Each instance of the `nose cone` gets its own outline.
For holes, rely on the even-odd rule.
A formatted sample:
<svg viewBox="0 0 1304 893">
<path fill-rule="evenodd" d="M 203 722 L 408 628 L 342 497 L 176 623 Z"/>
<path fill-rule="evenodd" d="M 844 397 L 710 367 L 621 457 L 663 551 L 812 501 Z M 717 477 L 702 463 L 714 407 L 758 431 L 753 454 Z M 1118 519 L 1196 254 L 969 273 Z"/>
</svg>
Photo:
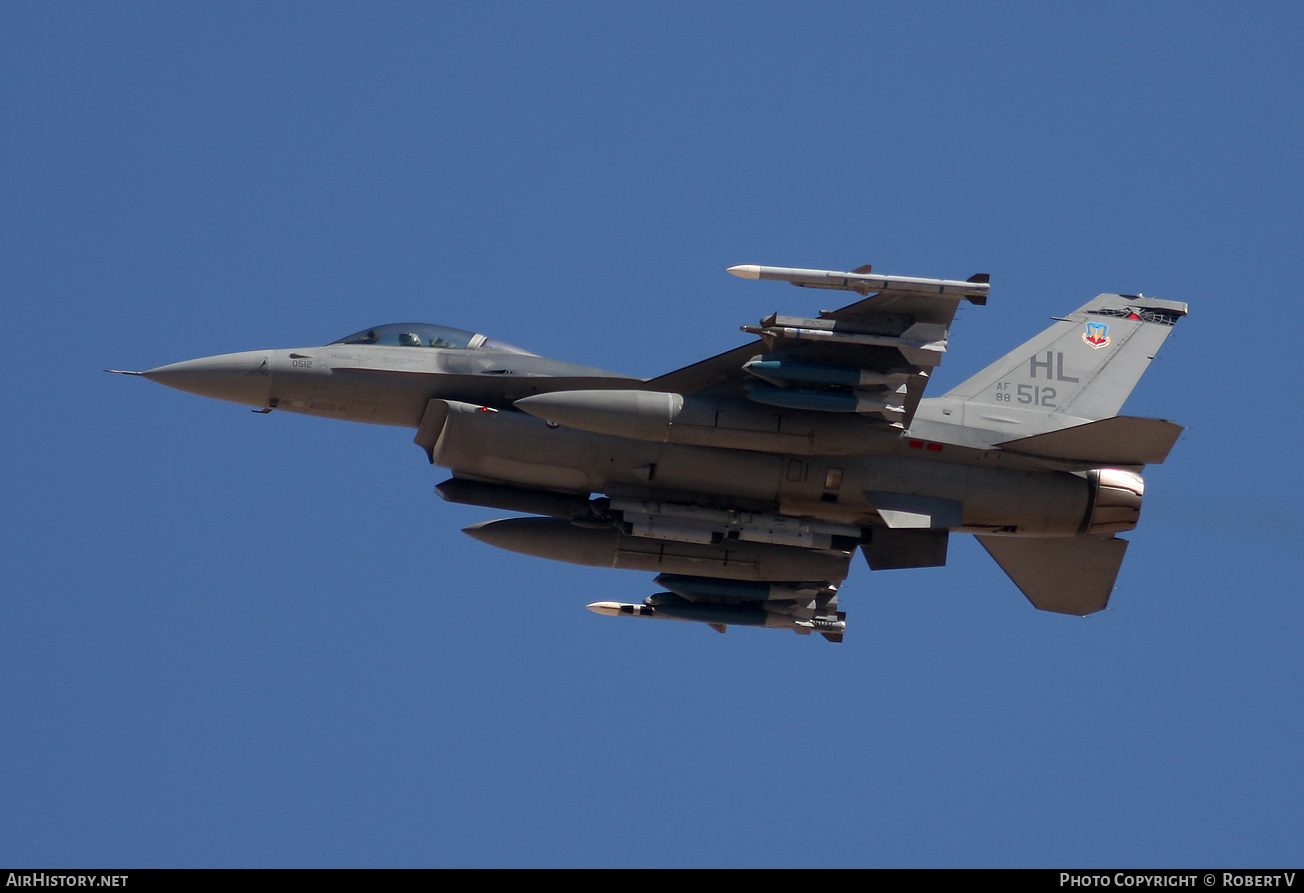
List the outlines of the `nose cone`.
<svg viewBox="0 0 1304 893">
<path fill-rule="evenodd" d="M 249 351 L 214 356 L 166 365 L 141 373 L 145 378 L 175 389 L 199 395 L 263 408 L 269 400 L 272 375 L 271 351 Z"/>
</svg>

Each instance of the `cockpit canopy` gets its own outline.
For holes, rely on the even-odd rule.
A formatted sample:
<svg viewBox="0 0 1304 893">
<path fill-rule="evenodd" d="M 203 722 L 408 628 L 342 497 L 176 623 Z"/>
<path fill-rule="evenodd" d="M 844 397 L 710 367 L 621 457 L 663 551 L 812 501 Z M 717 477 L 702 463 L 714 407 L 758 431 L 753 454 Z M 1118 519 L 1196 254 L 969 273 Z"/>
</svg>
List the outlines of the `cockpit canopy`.
<svg viewBox="0 0 1304 893">
<path fill-rule="evenodd" d="M 399 323 L 373 327 L 337 340 L 331 344 L 355 344 L 397 347 L 429 347 L 447 349 L 491 350 L 529 356 L 537 356 L 530 352 L 480 334 L 431 324 L 415 323 Z"/>
</svg>

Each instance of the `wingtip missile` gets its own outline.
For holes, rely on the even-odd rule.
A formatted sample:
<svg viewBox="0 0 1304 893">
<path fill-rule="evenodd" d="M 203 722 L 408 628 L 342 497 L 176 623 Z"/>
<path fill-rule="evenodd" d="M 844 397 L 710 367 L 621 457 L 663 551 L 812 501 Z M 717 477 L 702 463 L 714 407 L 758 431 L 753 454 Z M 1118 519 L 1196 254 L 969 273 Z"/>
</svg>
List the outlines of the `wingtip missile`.
<svg viewBox="0 0 1304 893">
<path fill-rule="evenodd" d="M 880 275 L 872 273 L 872 265 L 865 265 L 854 271 L 838 271 L 745 264 L 728 268 L 727 272 L 740 278 L 784 281 L 803 287 L 856 291 L 866 295 L 873 291 L 910 292 L 932 296 L 951 296 L 967 299 L 975 303 L 982 303 L 985 299 L 990 285 L 989 277 L 975 278 L 966 281 Z"/>
</svg>

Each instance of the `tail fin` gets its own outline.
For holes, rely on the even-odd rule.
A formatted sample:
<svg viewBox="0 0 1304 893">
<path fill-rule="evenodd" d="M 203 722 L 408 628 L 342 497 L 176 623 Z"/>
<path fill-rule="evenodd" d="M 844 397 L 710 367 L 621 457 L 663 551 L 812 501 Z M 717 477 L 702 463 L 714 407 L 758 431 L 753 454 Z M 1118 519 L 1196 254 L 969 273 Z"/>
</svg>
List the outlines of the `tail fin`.
<svg viewBox="0 0 1304 893">
<path fill-rule="evenodd" d="M 1187 314 L 1186 303 L 1129 295 L 1102 294 L 966 381 L 945 396 L 965 403 L 964 425 L 1007 432 L 1013 437 L 1025 437 L 1116 415 L 1179 318 Z"/>
</svg>

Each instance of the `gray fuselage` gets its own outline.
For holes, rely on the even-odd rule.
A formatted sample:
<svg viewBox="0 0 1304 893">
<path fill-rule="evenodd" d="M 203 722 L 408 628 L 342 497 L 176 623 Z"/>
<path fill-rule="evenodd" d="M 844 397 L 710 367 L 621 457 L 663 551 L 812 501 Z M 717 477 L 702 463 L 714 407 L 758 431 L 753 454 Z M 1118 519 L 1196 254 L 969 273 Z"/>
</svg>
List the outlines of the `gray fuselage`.
<svg viewBox="0 0 1304 893">
<path fill-rule="evenodd" d="M 145 377 L 177 389 L 252 406 L 350 421 L 418 428 L 432 400 L 452 404 L 428 448 L 433 462 L 467 478 L 576 494 L 587 493 L 773 513 L 861 525 L 882 524 L 874 493 L 907 494 L 958 506 L 959 514 L 944 525 L 947 529 L 1010 535 L 1070 536 L 1082 531 L 1091 510 L 1092 486 L 1082 474 L 1056 470 L 1002 451 L 921 439 L 913 433 L 861 417 L 767 407 L 739 398 L 695 396 L 677 422 L 659 433 L 634 419 L 626 437 L 561 425 L 513 409 L 513 402 L 533 395 L 577 391 L 635 391 L 647 387 L 643 380 L 523 353 L 334 343 L 324 347 L 240 352 L 173 364 L 144 372 Z"/>
</svg>

